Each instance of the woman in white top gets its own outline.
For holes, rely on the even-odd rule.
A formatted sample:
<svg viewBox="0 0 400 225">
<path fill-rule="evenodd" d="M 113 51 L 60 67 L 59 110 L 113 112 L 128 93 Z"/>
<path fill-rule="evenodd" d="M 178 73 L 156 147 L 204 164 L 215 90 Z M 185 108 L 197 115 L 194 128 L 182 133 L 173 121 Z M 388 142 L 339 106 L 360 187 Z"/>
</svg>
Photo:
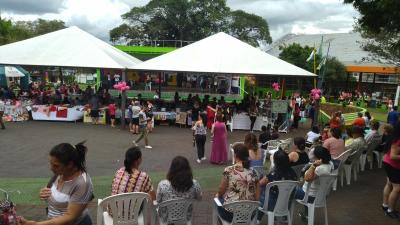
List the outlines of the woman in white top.
<svg viewBox="0 0 400 225">
<path fill-rule="evenodd" d="M 89 215 L 87 207 L 89 203 L 93 198 L 93 186 L 90 177 L 86 172 L 85 161 L 85 156 L 88 149 L 81 143 L 74 146 L 67 143 L 62 143 L 55 146 L 50 152 L 50 168 L 55 175 L 49 183 L 48 187 L 41 189 L 39 195 L 41 200 L 46 200 L 48 205 L 48 220 L 39 222 L 28 220 L 21 218 L 19 225 L 63 225 L 67 224 L 72 225 L 93 225 Z"/>
<path fill-rule="evenodd" d="M 306 136 L 306 146 L 309 147 L 313 144 L 319 139 L 320 135 L 318 126 L 313 126 L 311 131 L 308 132 Z"/>
<path fill-rule="evenodd" d="M 364 114 L 363 118 L 365 122 L 365 128 L 370 128 L 370 122 L 372 119 L 372 118 L 369 112 L 367 110 Z"/>
</svg>

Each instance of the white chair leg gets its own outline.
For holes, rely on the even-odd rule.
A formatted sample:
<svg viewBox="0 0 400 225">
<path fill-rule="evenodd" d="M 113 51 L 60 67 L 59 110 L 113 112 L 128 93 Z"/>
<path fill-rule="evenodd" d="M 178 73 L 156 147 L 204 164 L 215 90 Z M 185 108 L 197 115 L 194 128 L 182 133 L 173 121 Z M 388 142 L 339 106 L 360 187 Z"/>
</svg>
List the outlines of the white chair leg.
<svg viewBox="0 0 400 225">
<path fill-rule="evenodd" d="M 380 152 L 379 155 L 378 167 L 381 168 L 382 168 L 382 165 L 384 154 Z"/>
<path fill-rule="evenodd" d="M 100 208 L 100 204 L 102 201 L 102 199 L 98 199 L 97 215 L 97 225 L 102 225 L 103 223 L 103 211 L 101 206 Z"/>
<path fill-rule="evenodd" d="M 326 204 L 324 208 L 324 212 L 325 216 L 324 214 L 325 218 L 325 225 L 328 225 L 328 215 L 327 208 Z"/>
<path fill-rule="evenodd" d="M 351 165 L 345 165 L 343 166 L 345 173 L 346 177 L 347 185 L 350 185 L 351 179 Z"/>
<path fill-rule="evenodd" d="M 333 184 L 333 191 L 336 191 L 337 189 L 337 178 L 336 178 Z"/>
<path fill-rule="evenodd" d="M 267 213 L 268 217 L 268 225 L 274 225 L 274 213 L 270 212 Z"/>
<path fill-rule="evenodd" d="M 364 171 L 365 169 L 366 160 L 367 156 L 366 154 L 361 154 L 360 161 L 360 165 L 361 171 Z"/>
<path fill-rule="evenodd" d="M 213 206 L 212 221 L 212 225 L 218 225 L 218 212 L 216 204 L 213 202 Z"/>
<path fill-rule="evenodd" d="M 344 175 L 344 171 L 343 168 L 340 172 L 339 170 L 341 181 L 341 187 L 343 187 L 343 181 L 344 179 L 343 178 L 345 174 Z"/>
<path fill-rule="evenodd" d="M 358 167 L 357 165 L 355 169 L 354 167 L 353 170 L 354 181 L 357 181 L 357 167 Z"/>
<path fill-rule="evenodd" d="M 314 206 L 313 206 L 309 204 L 308 207 L 308 225 L 314 225 L 314 218 L 315 210 Z"/>
</svg>

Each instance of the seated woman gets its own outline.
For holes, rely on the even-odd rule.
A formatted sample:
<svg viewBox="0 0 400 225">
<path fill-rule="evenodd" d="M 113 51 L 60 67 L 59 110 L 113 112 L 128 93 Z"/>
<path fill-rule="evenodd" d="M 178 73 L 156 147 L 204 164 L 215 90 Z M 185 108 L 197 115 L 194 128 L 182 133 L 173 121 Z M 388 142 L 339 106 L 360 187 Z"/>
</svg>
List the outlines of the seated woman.
<svg viewBox="0 0 400 225">
<path fill-rule="evenodd" d="M 249 152 L 249 163 L 250 163 L 249 167 L 251 168 L 255 166 L 263 166 L 264 156 L 264 151 L 258 148 L 258 144 L 256 136 L 252 133 L 248 133 L 245 137 L 244 143 L 246 146 Z"/>
<path fill-rule="evenodd" d="M 334 167 L 331 161 L 331 155 L 327 149 L 321 146 L 316 146 L 314 150 L 314 155 L 316 159 L 314 162 L 305 173 L 304 178 L 305 182 L 302 188 L 299 188 L 296 193 L 296 199 L 304 199 L 305 193 L 310 182 L 312 182 L 309 191 L 309 195 L 308 202 L 314 202 L 315 196 L 318 191 L 319 187 L 319 183 L 313 181 L 317 179 L 319 176 L 328 175 L 332 173 Z M 303 219 L 306 219 L 307 207 L 305 207 L 305 213 L 301 215 Z"/>
<path fill-rule="evenodd" d="M 151 180 L 147 173 L 140 170 L 139 167 L 142 161 L 142 154 L 138 146 L 135 146 L 128 149 L 125 154 L 124 167 L 120 168 L 115 174 L 112 184 L 111 196 L 122 193 L 135 192 L 144 192 L 149 194 L 152 200 L 155 200 L 155 194 Z"/>
<path fill-rule="evenodd" d="M 19 224 L 20 225 L 31 225 L 35 224 L 54 225 L 63 225 L 67 224 L 74 225 L 90 225 L 92 224 L 87 207 L 89 203 L 93 198 L 93 187 L 90 176 L 86 173 L 85 158 L 87 148 L 81 143 L 74 146 L 67 143 L 61 143 L 52 148 L 50 152 L 50 168 L 55 175 L 50 181 L 48 187 L 41 189 L 39 195 L 41 200 L 46 200 L 48 204 L 48 220 L 40 222 L 32 221 L 21 218 Z"/>
<path fill-rule="evenodd" d="M 290 165 L 289 159 L 289 155 L 283 150 L 278 150 L 273 156 L 274 161 L 275 165 L 271 172 L 267 175 L 260 179 L 260 185 L 261 189 L 260 202 L 262 207 L 264 205 L 265 197 L 265 187 L 269 182 L 285 180 L 297 180 L 296 174 Z M 277 188 L 271 188 L 269 197 L 268 202 L 268 210 L 271 211 L 274 209 L 278 196 L 278 192 Z M 263 213 L 259 211 L 257 220 L 259 221 L 262 219 Z"/>
<path fill-rule="evenodd" d="M 250 169 L 249 168 L 249 162 L 248 160 L 249 154 L 248 150 L 244 144 L 237 144 L 233 146 L 234 152 L 235 164 L 224 169 L 223 176 L 220 184 L 218 194 L 217 192 L 216 197 L 220 199 L 221 203 L 224 204 L 230 203 L 235 201 L 246 200 L 258 201 L 259 199 L 260 193 L 258 180 L 256 172 Z M 220 216 L 225 220 L 231 222 L 233 218 L 233 213 L 226 210 L 222 207 L 218 207 L 218 211 Z"/>
<path fill-rule="evenodd" d="M 337 157 L 342 153 L 343 153 L 345 149 L 345 145 L 343 140 L 341 137 L 341 132 L 339 128 L 331 128 L 329 131 L 329 138 L 324 141 L 323 145 L 324 149 L 325 147 L 331 155 L 332 158 L 336 158 Z"/>
<path fill-rule="evenodd" d="M 193 178 L 192 170 L 187 159 L 181 156 L 176 156 L 172 161 L 169 170 L 165 179 L 159 182 L 157 189 L 157 193 L 156 197 L 157 203 L 161 203 L 165 201 L 181 198 L 201 200 L 202 195 L 201 190 L 199 183 L 195 180 Z M 161 210 L 160 216 L 165 222 L 168 215 L 165 211 Z"/>
<path fill-rule="evenodd" d="M 318 141 L 321 135 L 319 134 L 319 130 L 318 126 L 313 126 L 311 131 L 308 132 L 306 136 L 306 145 L 307 147 L 311 147 L 313 143 L 314 144 L 317 140 Z"/>
<path fill-rule="evenodd" d="M 294 140 L 294 146 L 293 144 L 294 149 L 293 150 L 289 155 L 290 166 L 293 166 L 305 164 L 309 163 L 310 159 L 309 161 L 308 153 L 306 152 L 305 151 L 305 147 L 306 143 L 304 138 L 300 137 L 295 137 Z"/>
</svg>

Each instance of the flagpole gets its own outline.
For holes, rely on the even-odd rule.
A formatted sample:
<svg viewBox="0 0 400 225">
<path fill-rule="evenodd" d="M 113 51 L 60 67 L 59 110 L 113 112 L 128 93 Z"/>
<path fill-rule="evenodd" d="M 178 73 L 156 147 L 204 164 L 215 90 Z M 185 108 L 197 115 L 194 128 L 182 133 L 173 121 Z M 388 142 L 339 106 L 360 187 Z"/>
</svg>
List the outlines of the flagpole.
<svg viewBox="0 0 400 225">
<path fill-rule="evenodd" d="M 329 54 L 330 46 L 330 41 L 328 44 L 328 48 L 327 53 L 325 59 L 326 59 L 324 67 L 322 73 L 321 81 L 318 86 L 319 89 L 323 89 L 322 88 L 325 78 L 326 66 Z"/>
<path fill-rule="evenodd" d="M 315 45 L 313 50 L 314 52 L 314 74 L 316 74 L 316 50 Z M 316 78 L 314 78 L 314 88 L 316 88 L 317 84 Z"/>
</svg>

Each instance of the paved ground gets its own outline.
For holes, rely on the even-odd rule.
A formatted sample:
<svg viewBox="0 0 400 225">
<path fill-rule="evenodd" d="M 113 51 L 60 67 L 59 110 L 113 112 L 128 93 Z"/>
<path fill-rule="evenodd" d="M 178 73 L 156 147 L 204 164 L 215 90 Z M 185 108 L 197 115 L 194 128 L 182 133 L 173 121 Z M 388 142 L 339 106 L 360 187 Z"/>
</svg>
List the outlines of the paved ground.
<svg viewBox="0 0 400 225">
<path fill-rule="evenodd" d="M 113 175 L 115 169 L 122 165 L 122 161 L 125 150 L 131 145 L 132 136 L 125 131 L 102 126 L 68 123 L 40 122 L 31 121 L 22 123 L 9 123 L 6 130 L 0 130 L 0 149 L 2 156 L 0 160 L 0 177 L 47 177 L 51 174 L 48 169 L 47 155 L 52 146 L 61 142 L 69 142 L 76 143 L 83 140 L 87 140 L 87 146 L 89 147 L 88 160 L 89 171 L 92 176 L 107 175 Z M 385 179 L 385 175 L 382 169 L 376 169 L 361 173 L 359 180 L 351 185 L 341 188 L 330 196 L 328 202 L 329 220 L 331 224 L 349 225 L 398 224 L 400 221 L 394 221 L 385 217 L 380 209 L 382 190 Z M 150 150 L 143 150 L 144 156 L 143 169 L 147 171 L 166 171 L 172 158 L 177 155 L 183 155 L 194 161 L 196 156 L 191 141 L 191 130 L 183 128 L 160 126 L 151 135 L 151 144 L 154 148 Z M 211 224 L 212 202 L 213 193 L 204 193 L 203 200 L 195 204 L 195 209 L 193 225 Z M 44 219 L 44 208 L 35 206 L 19 205 L 18 210 L 19 214 L 34 219 Z M 242 131 L 236 131 L 229 134 L 229 142 L 242 140 L 246 132 Z M 291 136 L 304 135 L 305 129 L 300 129 L 285 136 Z M 193 169 L 212 166 L 207 163 L 200 165 L 192 162 Z M 316 224 L 323 224 L 322 212 L 318 211 Z M 95 218 L 96 207 L 94 203 L 90 208 L 92 218 Z M 208 141 L 206 153 L 209 156 L 210 148 Z M 296 216 L 295 224 L 303 224 Z"/>
</svg>

